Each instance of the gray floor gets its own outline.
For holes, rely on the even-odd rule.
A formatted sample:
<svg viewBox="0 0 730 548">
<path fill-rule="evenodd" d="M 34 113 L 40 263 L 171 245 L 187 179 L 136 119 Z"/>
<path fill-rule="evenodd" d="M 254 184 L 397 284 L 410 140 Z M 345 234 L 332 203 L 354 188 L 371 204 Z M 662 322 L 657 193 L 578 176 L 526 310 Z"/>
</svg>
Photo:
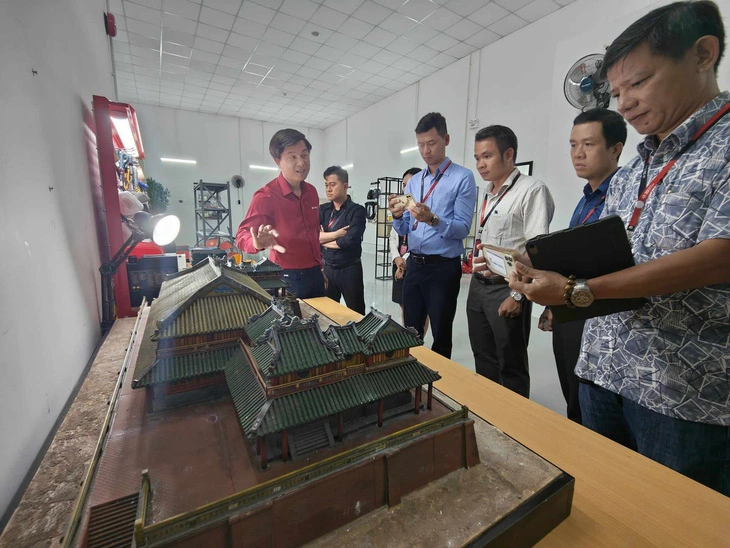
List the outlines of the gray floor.
<svg viewBox="0 0 730 548">
<path fill-rule="evenodd" d="M 565 401 L 561 392 L 551 345 L 551 334 L 540 331 L 537 327 L 537 318 L 533 317 L 529 349 L 531 384 L 531 399 L 561 415 L 565 415 Z M 365 303 L 368 308 L 372 306 L 391 315 L 394 319 L 401 321 L 400 306 L 391 301 L 391 281 L 375 280 L 375 264 L 374 246 L 364 243 L 362 259 L 365 277 Z M 474 363 L 468 336 L 466 312 L 466 302 L 471 276 L 465 274 L 462 278 L 455 321 L 452 360 L 473 371 Z M 425 344 L 430 347 L 433 341 L 429 332 L 426 336 Z M 543 308 L 535 305 L 534 310 L 539 315 Z"/>
</svg>

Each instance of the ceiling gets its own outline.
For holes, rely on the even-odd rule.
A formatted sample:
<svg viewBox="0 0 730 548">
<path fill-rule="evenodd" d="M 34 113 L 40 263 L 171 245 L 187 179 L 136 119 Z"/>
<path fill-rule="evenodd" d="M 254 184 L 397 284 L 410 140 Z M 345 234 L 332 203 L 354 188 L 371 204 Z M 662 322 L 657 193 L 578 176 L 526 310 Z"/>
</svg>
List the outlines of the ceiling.
<svg viewBox="0 0 730 548">
<path fill-rule="evenodd" d="M 575 0 L 305 0 L 110 0 L 110 11 L 115 15 L 119 33 L 113 41 L 119 100 L 317 128 L 325 128 L 489 44 L 561 8 Z"/>
</svg>

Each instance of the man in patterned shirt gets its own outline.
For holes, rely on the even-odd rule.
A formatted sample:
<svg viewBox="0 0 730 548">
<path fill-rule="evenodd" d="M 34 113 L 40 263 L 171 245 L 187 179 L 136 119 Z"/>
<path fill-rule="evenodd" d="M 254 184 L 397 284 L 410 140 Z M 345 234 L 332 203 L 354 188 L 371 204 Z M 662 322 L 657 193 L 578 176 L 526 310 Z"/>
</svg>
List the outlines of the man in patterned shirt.
<svg viewBox="0 0 730 548">
<path fill-rule="evenodd" d="M 604 276 L 572 283 L 564 276 L 519 265 L 518 271 L 534 280 L 525 284 L 514 276 L 509 286 L 543 305 L 573 304 L 590 306 L 592 299 L 647 297 L 647 303 L 640 309 L 588 320 L 576 373 L 584 382 L 580 387 L 580 403 L 585 425 L 730 497 L 730 114 L 730 92 L 720 92 L 715 74 L 724 49 L 724 28 L 718 8 L 712 1 L 679 2 L 653 10 L 626 29 L 608 48 L 603 63 L 620 113 L 638 132 L 647 136 L 638 147 L 639 155 L 617 173 L 610 185 L 603 215 L 619 215 L 627 224 L 636 266 Z"/>
</svg>

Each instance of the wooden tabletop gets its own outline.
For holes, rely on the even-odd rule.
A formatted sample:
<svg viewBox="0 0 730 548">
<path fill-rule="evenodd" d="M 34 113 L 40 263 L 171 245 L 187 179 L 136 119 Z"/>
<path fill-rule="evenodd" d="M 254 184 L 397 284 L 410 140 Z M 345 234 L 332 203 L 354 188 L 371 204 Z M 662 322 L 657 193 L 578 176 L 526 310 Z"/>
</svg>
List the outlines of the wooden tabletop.
<svg viewBox="0 0 730 548">
<path fill-rule="evenodd" d="M 698 546 L 707 547 L 730 546 L 730 499 L 589 430 L 478 375 L 474 372 L 423 347 L 412 349 L 412 354 L 443 377 L 434 386 L 504 432 L 574 477 L 575 489 L 571 516 L 540 542 L 540 547 L 595 546 L 617 547 L 636 546 Z M 318 298 L 305 301 L 338 324 L 360 319 L 360 315 L 327 298 Z"/>
</svg>

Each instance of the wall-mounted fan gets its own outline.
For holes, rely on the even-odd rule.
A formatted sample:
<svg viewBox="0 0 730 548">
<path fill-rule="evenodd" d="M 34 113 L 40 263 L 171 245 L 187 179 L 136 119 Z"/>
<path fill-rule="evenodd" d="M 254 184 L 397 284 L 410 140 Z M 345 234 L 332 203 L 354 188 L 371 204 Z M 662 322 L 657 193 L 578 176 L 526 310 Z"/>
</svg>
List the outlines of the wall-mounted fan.
<svg viewBox="0 0 730 548">
<path fill-rule="evenodd" d="M 583 111 L 595 108 L 608 108 L 610 100 L 610 85 L 607 79 L 601 77 L 601 69 L 603 62 L 603 54 L 590 54 L 577 61 L 569 70 L 564 81 L 564 94 L 569 103 L 574 107 Z"/>
</svg>

